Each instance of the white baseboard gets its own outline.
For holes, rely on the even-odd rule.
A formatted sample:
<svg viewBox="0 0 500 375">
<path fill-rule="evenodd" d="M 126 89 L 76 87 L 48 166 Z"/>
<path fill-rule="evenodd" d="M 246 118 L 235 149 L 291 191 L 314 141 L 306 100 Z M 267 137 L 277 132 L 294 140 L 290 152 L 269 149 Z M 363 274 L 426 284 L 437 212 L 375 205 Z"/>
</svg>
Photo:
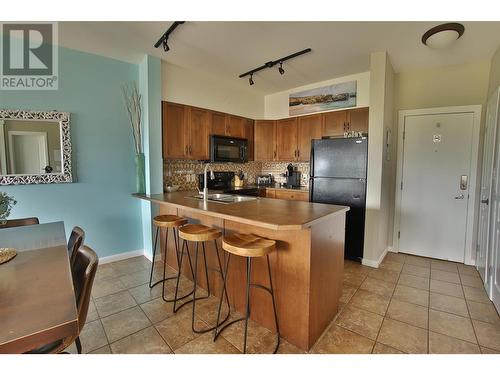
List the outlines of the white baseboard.
<svg viewBox="0 0 500 375">
<path fill-rule="evenodd" d="M 378 260 L 372 260 L 364 258 L 362 260 L 362 264 L 367 266 L 375 268 L 379 268 L 379 267 L 381 263 L 385 257 L 388 251 L 391 251 L 392 253 L 392 247 L 388 246 L 380 256 Z"/>
<path fill-rule="evenodd" d="M 139 256 L 145 256 L 149 259 L 146 255 L 144 249 L 139 249 L 141 250 L 136 250 L 118 254 L 99 258 L 99 264 L 104 264 L 117 261 L 126 259 Z"/>
</svg>

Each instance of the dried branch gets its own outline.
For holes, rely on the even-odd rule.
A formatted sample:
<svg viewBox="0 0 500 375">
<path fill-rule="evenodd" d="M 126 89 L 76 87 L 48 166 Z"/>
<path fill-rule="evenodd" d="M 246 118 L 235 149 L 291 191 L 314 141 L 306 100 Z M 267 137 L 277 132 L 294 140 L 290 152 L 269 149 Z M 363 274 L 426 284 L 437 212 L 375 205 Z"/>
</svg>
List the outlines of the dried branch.
<svg viewBox="0 0 500 375">
<path fill-rule="evenodd" d="M 124 84 L 122 89 L 124 101 L 125 106 L 131 127 L 133 136 L 135 149 L 137 154 L 142 153 L 142 134 L 141 129 L 142 109 L 141 96 L 135 82 L 130 86 Z"/>
</svg>

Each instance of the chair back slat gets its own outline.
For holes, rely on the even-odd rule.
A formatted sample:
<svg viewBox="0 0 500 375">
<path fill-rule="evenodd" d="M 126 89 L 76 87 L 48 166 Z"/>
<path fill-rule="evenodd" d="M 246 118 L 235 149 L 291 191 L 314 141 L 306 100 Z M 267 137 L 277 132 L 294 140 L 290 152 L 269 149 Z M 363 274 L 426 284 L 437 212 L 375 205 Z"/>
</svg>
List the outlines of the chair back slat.
<svg viewBox="0 0 500 375">
<path fill-rule="evenodd" d="M 74 257 L 74 262 L 72 265 L 73 281 L 75 292 L 76 303 L 78 312 L 78 322 L 80 331 L 83 329 L 86 319 L 91 296 L 92 287 L 96 272 L 99 260 L 97 254 L 92 249 L 84 245 L 79 247 Z"/>
</svg>

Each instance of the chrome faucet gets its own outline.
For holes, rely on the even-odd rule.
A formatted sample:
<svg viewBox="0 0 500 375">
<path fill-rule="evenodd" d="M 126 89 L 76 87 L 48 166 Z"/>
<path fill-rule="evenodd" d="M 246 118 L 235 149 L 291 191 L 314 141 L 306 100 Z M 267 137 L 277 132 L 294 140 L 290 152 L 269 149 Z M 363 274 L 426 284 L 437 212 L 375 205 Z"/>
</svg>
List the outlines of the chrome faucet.
<svg viewBox="0 0 500 375">
<path fill-rule="evenodd" d="M 210 169 L 210 178 L 212 181 L 215 177 L 212 166 L 211 167 L 210 163 L 208 163 L 205 165 L 204 172 L 204 181 L 203 198 L 205 202 L 208 198 L 207 175 L 207 170 Z"/>
</svg>

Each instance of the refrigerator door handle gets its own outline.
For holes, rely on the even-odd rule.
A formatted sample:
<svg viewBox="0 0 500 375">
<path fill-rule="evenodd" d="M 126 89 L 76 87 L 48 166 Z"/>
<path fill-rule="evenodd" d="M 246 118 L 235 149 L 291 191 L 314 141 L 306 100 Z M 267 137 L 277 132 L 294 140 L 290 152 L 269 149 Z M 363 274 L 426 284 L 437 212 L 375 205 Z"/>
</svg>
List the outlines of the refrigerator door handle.
<svg viewBox="0 0 500 375">
<path fill-rule="evenodd" d="M 314 179 L 312 178 L 310 178 L 309 183 L 309 202 L 313 202 L 313 197 L 314 183 Z"/>
<path fill-rule="evenodd" d="M 313 177 L 314 163 L 314 141 L 311 141 L 310 161 L 310 167 L 309 171 L 310 173 L 310 177 Z"/>
</svg>

